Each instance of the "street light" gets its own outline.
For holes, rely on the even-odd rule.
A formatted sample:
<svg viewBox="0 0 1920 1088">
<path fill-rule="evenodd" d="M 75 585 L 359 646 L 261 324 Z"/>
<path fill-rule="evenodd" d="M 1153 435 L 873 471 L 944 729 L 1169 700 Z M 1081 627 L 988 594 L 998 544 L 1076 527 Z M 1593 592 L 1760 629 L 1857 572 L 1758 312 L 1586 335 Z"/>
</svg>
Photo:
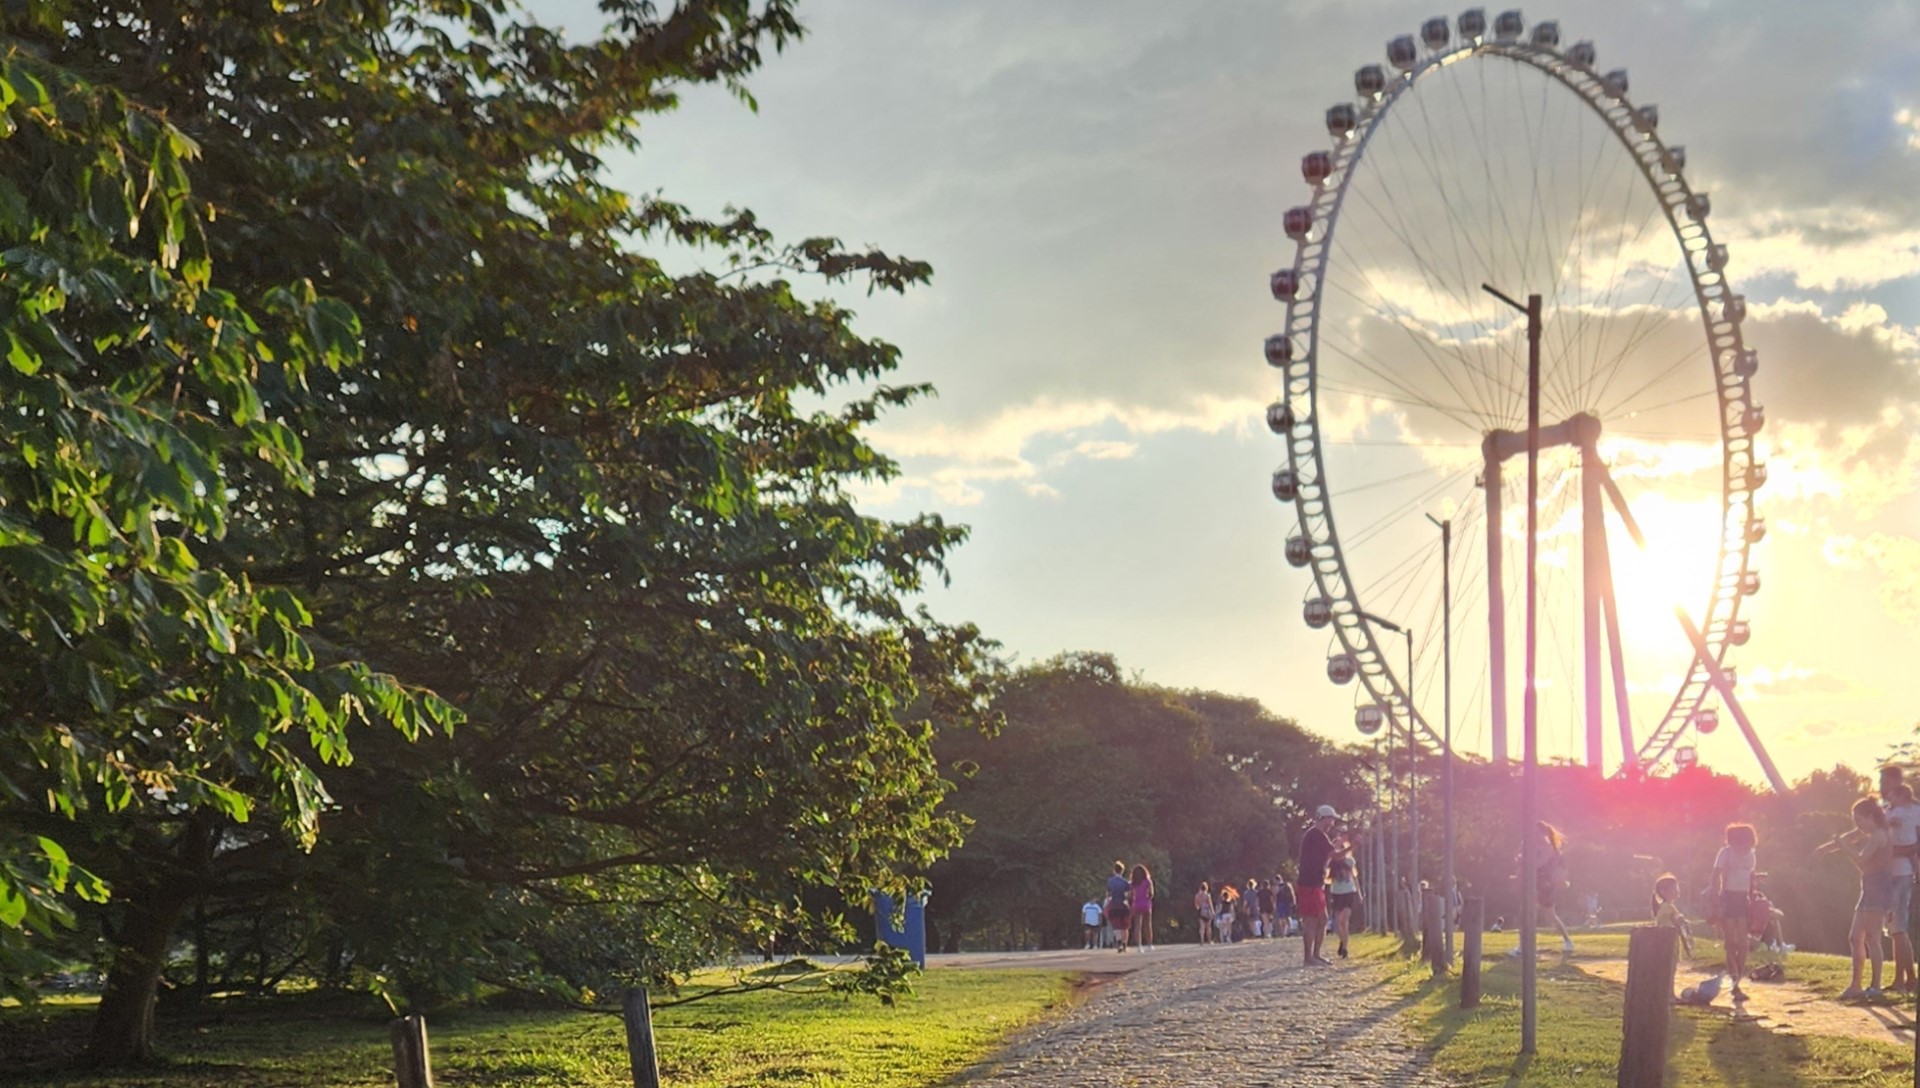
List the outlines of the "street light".
<svg viewBox="0 0 1920 1088">
<path fill-rule="evenodd" d="M 1403 636 L 1407 643 L 1407 673 L 1405 726 L 1407 733 L 1410 764 L 1409 807 L 1410 841 L 1410 861 L 1409 890 L 1417 896 L 1420 888 L 1419 855 L 1419 818 L 1417 778 L 1419 745 L 1414 730 L 1414 662 L 1415 634 L 1413 630 L 1362 610 L 1359 615 L 1377 626 Z M 1419 905 L 1416 899 L 1414 914 L 1418 917 Z"/>
<path fill-rule="evenodd" d="M 1523 703 L 1522 826 L 1521 866 L 1523 902 L 1520 937 L 1522 1021 L 1520 1053 L 1536 1053 L 1537 1017 L 1536 992 L 1536 921 L 1532 888 L 1536 848 L 1536 769 L 1537 759 L 1536 614 L 1538 515 L 1538 465 L 1540 441 L 1540 381 L 1541 295 L 1530 294 L 1525 305 L 1485 283 L 1482 289 L 1527 316 L 1528 355 L 1527 506 L 1526 567 L 1525 678 Z"/>
<path fill-rule="evenodd" d="M 1448 970 L 1452 968 L 1454 951 L 1454 903 L 1456 897 L 1453 812 L 1454 790 L 1454 754 L 1452 746 L 1451 683 L 1452 679 L 1450 558 L 1451 519 L 1439 520 L 1428 514 L 1427 518 L 1441 529 L 1443 569 L 1443 823 L 1443 925 L 1445 957 Z"/>
</svg>

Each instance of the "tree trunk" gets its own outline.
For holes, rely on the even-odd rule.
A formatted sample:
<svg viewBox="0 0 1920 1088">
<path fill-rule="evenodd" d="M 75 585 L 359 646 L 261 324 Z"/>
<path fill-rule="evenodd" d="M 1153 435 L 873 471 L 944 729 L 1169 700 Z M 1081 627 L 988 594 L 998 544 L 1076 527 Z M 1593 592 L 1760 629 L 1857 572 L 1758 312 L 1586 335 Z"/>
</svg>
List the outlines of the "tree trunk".
<svg viewBox="0 0 1920 1088">
<path fill-rule="evenodd" d="M 155 1040 L 154 1015 L 158 984 L 175 928 L 185 910 L 187 897 L 168 881 L 134 890 L 126 899 L 126 916 L 121 926 L 86 1057 L 87 1065 L 116 1066 L 152 1060 Z"/>
<path fill-rule="evenodd" d="M 209 877 L 218 824 L 210 813 L 194 812 L 171 842 L 138 835 L 128 863 L 139 868 L 117 881 L 115 898 L 125 909 L 114 943 L 113 957 L 84 1062 L 92 1066 L 119 1066 L 152 1060 L 156 1035 L 154 1017 L 158 986 L 177 926 Z"/>
</svg>

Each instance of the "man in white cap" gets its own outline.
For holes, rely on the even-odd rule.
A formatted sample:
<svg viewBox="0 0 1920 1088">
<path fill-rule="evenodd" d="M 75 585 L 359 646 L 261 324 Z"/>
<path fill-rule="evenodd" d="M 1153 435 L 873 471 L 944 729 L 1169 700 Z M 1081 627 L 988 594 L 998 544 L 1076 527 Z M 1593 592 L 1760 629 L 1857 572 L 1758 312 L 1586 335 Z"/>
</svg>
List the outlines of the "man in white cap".
<svg viewBox="0 0 1920 1088">
<path fill-rule="evenodd" d="M 1320 955 L 1327 927 L 1327 901 L 1325 889 L 1328 867 L 1334 852 L 1332 830 L 1339 815 L 1331 805 L 1318 806 L 1314 823 L 1304 834 L 1297 857 L 1296 906 L 1300 916 L 1303 942 L 1303 962 L 1307 965 L 1331 965 L 1331 961 Z"/>
</svg>

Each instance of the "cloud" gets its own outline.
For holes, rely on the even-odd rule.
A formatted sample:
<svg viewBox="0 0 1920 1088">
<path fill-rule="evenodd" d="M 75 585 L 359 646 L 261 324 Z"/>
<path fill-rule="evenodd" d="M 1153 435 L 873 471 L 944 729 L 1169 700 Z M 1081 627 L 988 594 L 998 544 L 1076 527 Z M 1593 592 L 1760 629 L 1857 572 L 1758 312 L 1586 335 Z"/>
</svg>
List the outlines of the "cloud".
<svg viewBox="0 0 1920 1088">
<path fill-rule="evenodd" d="M 1787 698 L 1809 696 L 1831 696 L 1845 694 L 1855 690 L 1855 685 L 1847 679 L 1826 671 L 1788 663 L 1777 667 L 1760 666 L 1743 669 L 1740 676 L 1741 688 L 1769 696 Z"/>
<path fill-rule="evenodd" d="M 1873 569 L 1884 578 L 1878 590 L 1879 600 L 1889 616 L 1901 623 L 1920 622 L 1920 539 L 1876 533 L 1863 539 L 1844 535 L 1833 536 L 1824 543 L 1822 551 L 1827 562 L 1843 569 Z"/>
</svg>

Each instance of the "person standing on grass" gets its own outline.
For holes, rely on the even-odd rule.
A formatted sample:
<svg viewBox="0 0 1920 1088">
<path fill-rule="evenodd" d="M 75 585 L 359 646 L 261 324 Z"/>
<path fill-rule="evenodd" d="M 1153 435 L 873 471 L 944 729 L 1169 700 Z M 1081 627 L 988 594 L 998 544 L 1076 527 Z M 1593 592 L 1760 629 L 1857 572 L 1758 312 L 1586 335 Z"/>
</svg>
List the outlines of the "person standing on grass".
<svg viewBox="0 0 1920 1088">
<path fill-rule="evenodd" d="M 1333 920 L 1338 941 L 1337 956 L 1343 960 L 1349 957 L 1349 939 L 1352 915 L 1361 900 L 1357 884 L 1356 867 L 1349 838 L 1343 834 L 1335 842 L 1334 852 L 1329 862 L 1328 906 Z"/>
<path fill-rule="evenodd" d="M 1314 823 L 1303 836 L 1296 860 L 1297 876 L 1295 890 L 1296 907 L 1300 913 L 1303 945 L 1303 964 L 1309 966 L 1330 966 L 1332 962 L 1320 954 L 1327 930 L 1328 905 L 1326 893 L 1327 872 L 1334 853 L 1332 832 L 1339 815 L 1332 806 L 1322 804 L 1317 809 Z"/>
<path fill-rule="evenodd" d="M 1124 862 L 1117 860 L 1113 863 L 1113 873 L 1107 879 L 1106 915 L 1109 927 L 1114 931 L 1118 952 L 1126 952 L 1131 920 L 1131 884 L 1126 875 L 1126 868 Z"/>
<path fill-rule="evenodd" d="M 1650 910 L 1653 926 L 1677 929 L 1682 947 L 1687 958 L 1692 959 L 1695 953 L 1687 919 L 1680 911 L 1677 902 L 1679 894 L 1679 880 L 1672 873 L 1664 873 L 1657 878 L 1650 901 Z"/>
<path fill-rule="evenodd" d="M 1920 842 L 1920 807 L 1909 784 L 1899 781 L 1882 790 L 1881 798 L 1886 810 L 1891 851 L 1892 898 L 1887 920 L 1887 930 L 1891 937 L 1895 963 L 1894 989 L 1902 994 L 1914 992 L 1916 985 L 1915 957 L 1910 935 L 1914 885 L 1916 844 Z"/>
<path fill-rule="evenodd" d="M 1153 885 L 1149 870 L 1142 864 L 1137 864 L 1133 867 L 1131 879 L 1131 911 L 1134 930 L 1134 943 L 1137 949 L 1153 951 L 1152 913 Z"/>
<path fill-rule="evenodd" d="M 1710 899 L 1723 940 L 1727 970 L 1733 981 L 1732 998 L 1736 1003 L 1747 1000 L 1739 984 L 1744 980 L 1749 941 L 1750 909 L 1757 863 L 1757 834 L 1748 824 L 1730 824 L 1725 830 L 1725 844 L 1715 857 Z"/>
<path fill-rule="evenodd" d="M 1213 942 L 1213 930 L 1214 910 L 1210 883 L 1202 880 L 1195 894 L 1194 901 L 1200 944 L 1204 945 Z"/>
<path fill-rule="evenodd" d="M 1849 937 L 1852 956 L 1850 985 L 1838 998 L 1843 1001 L 1878 1000 L 1882 995 L 1881 987 L 1884 959 L 1880 938 L 1892 900 L 1891 846 L 1886 815 L 1871 798 L 1862 798 L 1852 806 L 1853 828 L 1818 848 L 1817 852 L 1842 849 L 1859 869 L 1861 889 Z M 1871 960 L 1871 985 L 1861 989 L 1863 965 Z"/>
</svg>

